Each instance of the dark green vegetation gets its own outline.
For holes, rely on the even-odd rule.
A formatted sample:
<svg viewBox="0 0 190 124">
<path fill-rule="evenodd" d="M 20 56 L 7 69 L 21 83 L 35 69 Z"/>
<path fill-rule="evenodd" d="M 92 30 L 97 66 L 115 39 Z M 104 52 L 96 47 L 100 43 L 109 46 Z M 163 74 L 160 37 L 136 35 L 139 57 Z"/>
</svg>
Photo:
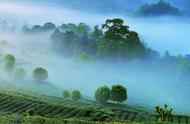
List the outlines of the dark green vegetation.
<svg viewBox="0 0 190 124">
<path fill-rule="evenodd" d="M 5 56 L 4 59 L 4 65 L 5 63 L 4 67 L 5 71 L 9 72 L 13 71 L 15 63 L 15 57 L 13 55 L 9 54 Z"/>
<path fill-rule="evenodd" d="M 126 99 L 127 101 L 127 89 L 124 87 L 120 85 L 113 85 L 111 89 L 109 87 L 105 86 L 100 87 L 96 90 L 95 94 L 95 98 L 98 103 L 105 104 L 109 101 L 107 100 L 111 100 L 115 102 L 121 103 L 125 101 Z"/>
<path fill-rule="evenodd" d="M 22 30 L 26 33 L 35 33 L 49 31 L 56 29 L 56 25 L 50 22 L 48 22 L 46 23 L 42 26 L 38 25 L 35 25 L 31 28 L 29 28 L 29 27 L 25 25 L 25 27 L 24 25 Z"/>
<path fill-rule="evenodd" d="M 111 92 L 110 88 L 106 86 L 101 86 L 103 87 L 99 87 L 96 91 L 95 94 L 95 98 L 97 102 L 103 104 L 107 103 L 107 102 L 110 98 L 110 92 Z"/>
<path fill-rule="evenodd" d="M 172 16 L 180 15 L 181 13 L 179 9 L 175 7 L 172 6 L 168 3 L 163 0 L 160 0 L 158 3 L 154 4 L 146 4 L 140 7 L 138 11 L 137 10 L 137 15 L 142 16 L 161 16 L 174 15 Z"/>
<path fill-rule="evenodd" d="M 65 99 L 58 97 L 48 96 L 34 93 L 30 93 L 25 91 L 19 90 L 21 91 L 0 91 L 0 107 L 1 117 L 0 122 L 7 122 L 9 121 L 13 123 L 29 122 L 31 121 L 33 122 L 46 124 L 47 122 L 52 124 L 53 123 L 61 124 L 67 122 L 80 122 L 86 124 L 98 122 L 106 123 L 113 122 L 128 123 L 132 123 L 131 121 L 138 123 L 139 122 L 146 122 L 151 124 L 151 120 L 156 122 L 159 117 L 156 113 L 150 111 L 140 107 L 135 106 L 111 104 L 104 105 L 96 104 L 95 102 L 87 100 L 78 101 Z M 190 122 L 190 118 L 185 116 L 181 116 L 173 115 L 170 120 L 175 123 L 183 123 Z"/>
<path fill-rule="evenodd" d="M 76 101 L 77 101 L 82 98 L 82 96 L 79 90 L 74 90 L 72 93 L 72 99 Z"/>
<path fill-rule="evenodd" d="M 102 25 L 102 29 L 99 29 L 97 25 L 96 27 L 95 25 L 94 30 L 91 31 L 90 27 L 84 23 L 80 23 L 79 25 L 71 24 L 72 23 L 66 24 L 64 24 L 57 29 L 55 31 L 51 37 L 53 50 L 58 51 L 58 52 L 68 56 L 79 56 L 83 59 L 87 60 L 91 58 L 98 59 L 98 58 L 105 59 L 114 59 L 116 60 L 121 59 L 125 59 L 144 58 L 149 56 L 149 51 L 140 40 L 139 36 L 137 35 L 139 34 L 134 31 L 130 31 L 128 26 L 124 25 L 124 21 L 121 19 L 109 19 Z M 103 28 L 104 32 L 102 30 Z"/>
<path fill-rule="evenodd" d="M 70 96 L 70 92 L 68 90 L 64 90 L 63 93 L 63 97 L 65 98 L 69 98 Z"/>
<path fill-rule="evenodd" d="M 40 67 L 35 69 L 34 68 L 33 74 L 33 78 L 38 81 L 45 81 L 48 77 L 48 73 L 46 69 Z"/>
<path fill-rule="evenodd" d="M 117 102 L 121 103 L 125 101 L 126 99 L 127 101 L 127 89 L 124 87 L 120 85 L 113 85 L 111 91 L 111 97 L 110 95 L 111 100 Z"/>
<path fill-rule="evenodd" d="M 156 108 L 156 111 L 159 115 L 159 119 L 160 117 L 161 121 L 171 121 L 172 115 L 172 113 L 173 109 L 169 109 L 167 103 L 166 105 L 165 103 L 164 108 L 162 108 L 159 106 L 154 107 Z"/>
</svg>

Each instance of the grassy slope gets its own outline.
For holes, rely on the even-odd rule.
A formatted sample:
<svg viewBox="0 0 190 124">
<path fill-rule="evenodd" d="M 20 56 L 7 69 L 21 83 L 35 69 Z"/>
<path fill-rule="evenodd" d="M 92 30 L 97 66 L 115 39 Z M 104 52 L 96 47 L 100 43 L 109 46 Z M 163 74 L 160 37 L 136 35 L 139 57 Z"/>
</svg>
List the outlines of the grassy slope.
<svg viewBox="0 0 190 124">
<path fill-rule="evenodd" d="M 156 121 L 156 117 L 150 112 L 143 109 L 139 109 L 135 107 L 129 106 L 114 106 L 112 105 L 104 106 L 93 103 L 86 103 L 85 101 L 81 101 L 77 102 L 71 100 L 58 98 L 58 97 L 47 96 L 38 94 L 35 94 L 29 95 L 30 93 L 25 92 L 20 93 L 13 91 L 1 91 L 0 94 L 0 112 L 2 112 L 2 115 L 0 121 L 19 121 L 24 123 L 26 121 L 41 121 L 51 123 L 57 122 L 56 123 L 60 124 L 66 121 L 68 121 L 71 123 L 80 123 L 91 123 L 95 121 L 101 122 L 105 122 L 109 123 L 115 121 L 119 123 L 132 123 L 136 122 L 140 123 L 152 121 Z M 32 108 L 37 116 L 23 116 L 27 110 L 31 109 Z M 186 118 L 180 117 L 180 118 L 176 116 L 174 119 L 174 122 L 186 122 Z"/>
</svg>

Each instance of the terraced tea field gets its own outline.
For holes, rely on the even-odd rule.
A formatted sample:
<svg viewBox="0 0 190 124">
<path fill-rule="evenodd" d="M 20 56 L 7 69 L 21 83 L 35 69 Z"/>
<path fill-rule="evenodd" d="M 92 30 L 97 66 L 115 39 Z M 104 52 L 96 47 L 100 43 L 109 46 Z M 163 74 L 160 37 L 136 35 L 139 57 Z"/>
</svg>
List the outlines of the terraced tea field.
<svg viewBox="0 0 190 124">
<path fill-rule="evenodd" d="M 28 95 L 32 93 L 20 93 L 13 91 L 4 91 L 0 92 L 0 112 L 6 115 L 7 114 L 23 114 L 28 110 L 34 110 L 36 115 L 39 115 L 44 117 L 53 118 L 63 118 L 67 119 L 72 118 L 84 119 L 90 121 L 109 121 L 114 120 L 125 121 L 146 122 L 152 121 L 156 122 L 157 120 L 157 116 L 152 112 L 141 109 L 137 107 L 129 106 L 122 106 L 111 104 L 109 104 L 105 106 L 94 103 L 96 102 L 83 100 L 77 102 L 72 100 L 56 97 L 43 95 L 34 93 L 32 95 Z M 190 122 L 190 117 L 184 116 L 178 116 L 176 115 L 172 117 L 171 122 L 174 123 L 180 123 L 189 124 Z"/>
</svg>

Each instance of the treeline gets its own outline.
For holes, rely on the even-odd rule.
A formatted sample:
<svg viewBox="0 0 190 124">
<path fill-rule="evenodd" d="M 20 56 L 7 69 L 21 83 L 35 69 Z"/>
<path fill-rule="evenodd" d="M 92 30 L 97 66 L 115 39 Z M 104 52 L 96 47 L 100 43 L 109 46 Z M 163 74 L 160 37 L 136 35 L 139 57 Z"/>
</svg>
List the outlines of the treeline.
<svg viewBox="0 0 190 124">
<path fill-rule="evenodd" d="M 51 37 L 53 50 L 68 56 L 80 56 L 80 58 L 87 60 L 92 58 L 111 59 L 117 60 L 118 59 L 127 59 L 142 58 L 140 59 L 146 58 L 151 56 L 151 52 L 153 52 L 153 50 L 146 48 L 142 41 L 141 41 L 137 32 L 129 30 L 129 26 L 125 25 L 123 20 L 121 19 L 108 19 L 102 26 L 100 29 L 98 26 L 95 26 L 93 30 L 87 25 L 85 23 L 81 23 L 77 25 L 72 23 L 66 24 L 61 25 L 60 27 L 55 30 Z"/>
<path fill-rule="evenodd" d="M 56 25 L 50 22 L 49 22 L 45 23 L 45 24 L 41 26 L 42 25 L 35 25 L 31 27 L 31 28 L 26 25 L 25 24 L 22 28 L 22 31 L 25 33 L 35 33 L 48 31 L 57 29 L 56 28 Z"/>
</svg>

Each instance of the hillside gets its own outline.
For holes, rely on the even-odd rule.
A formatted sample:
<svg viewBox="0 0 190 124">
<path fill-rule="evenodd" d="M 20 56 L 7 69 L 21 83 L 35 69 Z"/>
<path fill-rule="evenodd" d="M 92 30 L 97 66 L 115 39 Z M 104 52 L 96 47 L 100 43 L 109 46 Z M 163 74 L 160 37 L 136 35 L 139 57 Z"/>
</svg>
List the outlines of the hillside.
<svg viewBox="0 0 190 124">
<path fill-rule="evenodd" d="M 137 15 L 142 16 L 175 16 L 180 15 L 181 12 L 180 11 L 178 8 L 172 6 L 168 3 L 162 0 L 161 0 L 157 3 L 149 4 L 145 4 L 141 6 L 137 12 Z"/>
</svg>

